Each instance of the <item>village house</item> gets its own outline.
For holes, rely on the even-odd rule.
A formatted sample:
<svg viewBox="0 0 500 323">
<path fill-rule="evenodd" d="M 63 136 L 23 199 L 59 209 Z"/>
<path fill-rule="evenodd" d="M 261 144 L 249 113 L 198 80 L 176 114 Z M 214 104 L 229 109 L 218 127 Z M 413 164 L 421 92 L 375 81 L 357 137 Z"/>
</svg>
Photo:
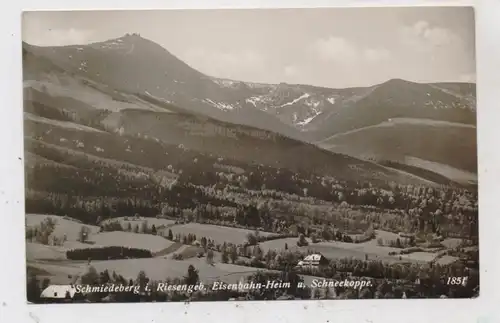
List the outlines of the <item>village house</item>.
<svg viewBox="0 0 500 323">
<path fill-rule="evenodd" d="M 48 302 L 63 302 L 68 300 L 74 298 L 76 291 L 75 287 L 72 285 L 50 285 L 41 292 L 40 298 Z"/>
<path fill-rule="evenodd" d="M 327 258 L 320 254 L 311 254 L 306 256 L 303 260 L 298 262 L 297 266 L 302 267 L 318 267 L 328 265 L 329 262 Z"/>
</svg>

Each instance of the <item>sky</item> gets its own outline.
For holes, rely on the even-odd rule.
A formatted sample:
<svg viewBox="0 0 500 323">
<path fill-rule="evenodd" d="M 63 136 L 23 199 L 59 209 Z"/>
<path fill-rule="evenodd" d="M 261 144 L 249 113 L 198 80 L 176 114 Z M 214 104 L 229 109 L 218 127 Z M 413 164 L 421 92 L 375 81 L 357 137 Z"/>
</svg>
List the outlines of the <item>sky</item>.
<svg viewBox="0 0 500 323">
<path fill-rule="evenodd" d="M 300 9 L 257 9 L 114 11 L 82 11 L 26 12 L 23 17 L 23 40 L 33 45 L 50 46 L 91 43 L 120 37 L 127 33 L 136 33 L 159 44 L 195 69 L 212 76 L 252 82 L 304 84 L 337 88 L 374 85 L 393 78 L 399 78 L 417 82 L 475 82 L 475 44 L 474 11 L 469 7 L 393 7 L 389 8 L 322 8 Z"/>
</svg>

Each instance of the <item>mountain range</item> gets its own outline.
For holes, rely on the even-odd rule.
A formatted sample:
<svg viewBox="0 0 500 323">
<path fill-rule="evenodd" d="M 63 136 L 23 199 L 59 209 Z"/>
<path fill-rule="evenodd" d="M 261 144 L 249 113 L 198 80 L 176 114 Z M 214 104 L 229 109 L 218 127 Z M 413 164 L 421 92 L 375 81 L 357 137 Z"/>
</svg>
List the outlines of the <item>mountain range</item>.
<svg viewBox="0 0 500 323">
<path fill-rule="evenodd" d="M 23 43 L 24 102 L 26 129 L 37 128 L 49 131 L 53 128 L 72 132 L 71 136 L 103 136 L 101 132 L 115 136 L 131 135 L 239 160 L 289 168 L 298 171 L 305 168 L 329 175 L 357 179 L 377 177 L 399 181 L 474 184 L 477 178 L 475 83 L 417 83 L 399 79 L 368 87 L 336 89 L 296 84 L 264 84 L 216 78 L 199 72 L 157 44 L 136 34 L 128 34 L 119 38 L 91 44 L 53 47 L 40 47 Z M 53 138 L 51 144 L 62 145 Z M 31 134 L 41 137 L 38 130 Z"/>
</svg>

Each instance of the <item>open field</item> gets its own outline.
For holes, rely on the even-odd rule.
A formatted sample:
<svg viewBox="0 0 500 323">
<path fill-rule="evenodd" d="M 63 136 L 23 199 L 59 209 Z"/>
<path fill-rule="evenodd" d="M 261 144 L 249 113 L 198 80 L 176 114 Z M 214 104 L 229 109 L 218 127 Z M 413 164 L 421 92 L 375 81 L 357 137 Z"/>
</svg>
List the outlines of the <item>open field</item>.
<svg viewBox="0 0 500 323">
<path fill-rule="evenodd" d="M 447 265 L 454 262 L 458 260 L 458 258 L 456 257 L 445 255 L 436 261 L 437 264 L 442 265 Z"/>
<path fill-rule="evenodd" d="M 394 118 L 378 124 L 334 135 L 318 143 L 321 147 L 333 151 L 343 153 L 363 159 L 394 162 L 423 169 L 438 174 L 458 183 L 469 184 L 477 183 L 477 154 L 476 129 L 474 125 L 432 120 L 404 118 Z M 416 175 L 420 174 L 412 172 Z"/>
<path fill-rule="evenodd" d="M 66 250 L 64 247 L 54 246 L 50 246 L 36 243 L 26 242 L 26 257 L 27 261 L 38 259 L 47 260 L 62 260 L 66 259 L 66 253 L 65 255 Z"/>
<path fill-rule="evenodd" d="M 447 248 L 455 248 L 461 244 L 462 239 L 454 238 L 447 238 L 449 239 L 444 239 L 441 243 Z"/>
<path fill-rule="evenodd" d="M 24 156 L 25 161 L 25 165 L 28 169 L 37 166 L 42 165 L 42 166 L 46 165 L 50 165 L 67 168 L 71 168 L 75 169 L 76 167 L 57 162 L 38 155 L 34 153 L 27 151 L 25 151 Z"/>
<path fill-rule="evenodd" d="M 119 246 L 149 250 L 152 252 L 157 252 L 166 248 L 173 244 L 173 242 L 159 236 L 128 232 L 115 231 L 113 232 L 103 232 L 91 237 L 90 241 L 95 243 L 88 248 L 94 247 L 111 246 Z"/>
<path fill-rule="evenodd" d="M 228 227 L 207 224 L 191 223 L 186 224 L 172 226 L 171 228 L 174 235 L 178 233 L 184 235 L 191 234 L 195 234 L 198 240 L 204 237 L 212 239 L 218 243 L 222 243 L 224 242 L 236 244 L 241 244 L 247 241 L 247 235 L 250 233 L 254 233 L 255 231 L 244 229 Z M 272 233 L 264 232 L 258 232 L 262 236 L 267 236 L 272 235 Z"/>
<path fill-rule="evenodd" d="M 96 109 L 118 111 L 125 109 L 136 109 L 156 111 L 163 111 L 163 110 L 136 98 L 128 97 L 124 94 L 112 93 L 116 97 L 112 98 L 111 93 L 105 93 L 104 89 L 99 90 L 95 87 L 90 86 L 92 83 L 86 80 L 69 77 L 51 75 L 45 80 L 38 81 L 32 80 L 25 80 L 23 83 L 24 88 L 30 88 L 43 93 L 55 99 L 78 100 Z M 88 85 L 84 84 L 85 81 Z"/>
<path fill-rule="evenodd" d="M 228 283 L 236 283 L 240 280 L 242 276 L 246 276 L 258 271 L 260 269 L 234 265 L 230 264 L 216 263 L 212 265 L 207 264 L 205 258 L 195 258 L 197 257 L 180 261 L 163 258 L 151 258 L 145 259 L 123 260 L 94 261 L 90 264 L 99 272 L 103 271 L 107 269 L 111 274 L 114 271 L 127 279 L 136 279 L 139 272 L 143 270 L 150 279 L 163 281 L 168 278 L 180 278 L 185 276 L 189 265 L 193 265 L 199 272 L 201 282 L 208 283 L 219 279 Z M 63 262 L 57 263 L 37 262 L 33 262 L 28 265 L 36 268 L 44 270 L 51 274 L 51 282 L 58 283 L 67 283 L 72 279 L 67 276 L 83 275 L 88 270 L 88 266 L 87 262 Z"/>
<path fill-rule="evenodd" d="M 144 270 L 147 276 L 154 280 L 164 280 L 169 277 L 174 278 L 185 276 L 189 265 L 193 265 L 199 272 L 201 282 L 208 283 L 215 280 L 220 279 L 229 283 L 237 283 L 242 276 L 249 275 L 260 269 L 229 264 L 215 263 L 213 266 L 206 263 L 205 258 L 192 258 L 181 261 L 161 258 L 154 258 L 152 259 L 139 259 L 132 262 L 126 260 L 106 261 L 98 261 L 92 264 L 98 271 L 102 271 L 106 269 L 111 272 L 113 270 L 127 278 L 135 279 L 140 270 Z"/>
<path fill-rule="evenodd" d="M 32 114 L 33 113 L 24 112 L 24 118 L 33 122 L 38 123 L 42 123 L 47 124 L 53 126 L 65 128 L 73 130 L 87 131 L 92 132 L 103 132 L 103 131 L 90 127 L 79 124 L 73 122 L 50 119 Z"/>
<path fill-rule="evenodd" d="M 413 253 L 404 255 L 400 255 L 403 259 L 412 261 L 421 262 L 430 262 L 435 259 L 437 255 L 436 253 L 420 252 L 415 252 Z"/>
<path fill-rule="evenodd" d="M 321 142 L 328 142 L 334 139 L 340 138 L 349 135 L 373 129 L 377 129 L 383 127 L 391 127 L 393 128 L 400 125 L 418 125 L 440 127 L 446 126 L 453 127 L 473 129 L 477 128 L 474 125 L 452 122 L 437 120 L 428 119 L 412 118 L 392 118 L 388 120 L 374 125 L 359 128 L 354 130 L 339 133 L 322 140 Z"/>
<path fill-rule="evenodd" d="M 330 259 L 347 258 L 352 257 L 356 259 L 364 260 L 367 255 L 369 260 L 375 259 L 391 263 L 404 261 L 419 262 L 428 262 L 434 259 L 437 254 L 425 252 L 414 253 L 407 255 L 401 255 L 401 260 L 399 259 L 400 255 L 389 256 L 389 252 L 394 251 L 398 253 L 401 249 L 377 245 L 377 239 L 381 238 L 384 240 L 394 240 L 399 237 L 397 234 L 385 231 L 375 230 L 377 235 L 375 239 L 362 243 L 349 243 L 336 241 L 312 243 L 308 238 L 309 246 L 297 247 L 297 238 L 286 238 L 263 242 L 259 244 L 264 251 L 271 249 L 279 250 L 283 250 L 286 242 L 289 250 L 299 250 L 305 252 L 309 250 L 321 254 Z"/>
<path fill-rule="evenodd" d="M 54 231 L 51 236 L 64 237 L 62 236 L 66 235 L 67 241 L 78 241 L 79 233 L 82 227 L 83 226 L 88 227 L 90 231 L 90 236 L 99 232 L 99 227 L 90 225 L 83 224 L 75 220 L 69 218 L 65 218 L 61 216 L 54 215 L 36 214 L 26 214 L 25 218 L 27 227 L 33 227 L 38 225 L 47 218 L 53 219 L 56 223 Z"/>
<path fill-rule="evenodd" d="M 422 159 L 420 158 L 410 156 L 406 156 L 404 160 L 407 165 L 419 167 L 437 173 L 454 180 L 460 183 L 464 183 L 477 184 L 478 179 L 478 175 L 474 173 L 464 170 L 459 169 L 445 164 Z"/>
<path fill-rule="evenodd" d="M 86 269 L 87 262 L 72 263 L 66 262 L 38 262 L 28 262 L 27 264 L 29 269 L 42 272 L 41 277 L 45 277 L 50 279 L 51 284 L 68 284 L 74 282 L 74 278 L 85 273 Z"/>
</svg>

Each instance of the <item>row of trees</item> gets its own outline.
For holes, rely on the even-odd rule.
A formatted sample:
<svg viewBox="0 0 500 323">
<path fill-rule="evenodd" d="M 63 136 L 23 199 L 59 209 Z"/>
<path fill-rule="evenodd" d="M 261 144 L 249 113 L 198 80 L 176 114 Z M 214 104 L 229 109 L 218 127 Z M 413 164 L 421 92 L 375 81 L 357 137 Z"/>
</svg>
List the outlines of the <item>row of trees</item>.
<svg viewBox="0 0 500 323">
<path fill-rule="evenodd" d="M 80 249 L 70 250 L 69 249 L 66 253 L 67 258 L 71 260 L 90 260 L 88 259 L 97 260 L 124 259 L 137 258 L 151 258 L 152 254 L 150 250 L 135 248 L 112 246 L 107 247 L 100 247 Z"/>
<path fill-rule="evenodd" d="M 37 225 L 33 226 L 26 226 L 25 236 L 26 240 L 31 242 L 35 242 L 46 245 L 52 244 L 53 245 L 59 245 L 65 242 L 66 236 L 58 238 L 59 237 L 52 236 L 53 231 L 54 232 L 57 221 L 50 217 L 47 217 Z"/>
</svg>

